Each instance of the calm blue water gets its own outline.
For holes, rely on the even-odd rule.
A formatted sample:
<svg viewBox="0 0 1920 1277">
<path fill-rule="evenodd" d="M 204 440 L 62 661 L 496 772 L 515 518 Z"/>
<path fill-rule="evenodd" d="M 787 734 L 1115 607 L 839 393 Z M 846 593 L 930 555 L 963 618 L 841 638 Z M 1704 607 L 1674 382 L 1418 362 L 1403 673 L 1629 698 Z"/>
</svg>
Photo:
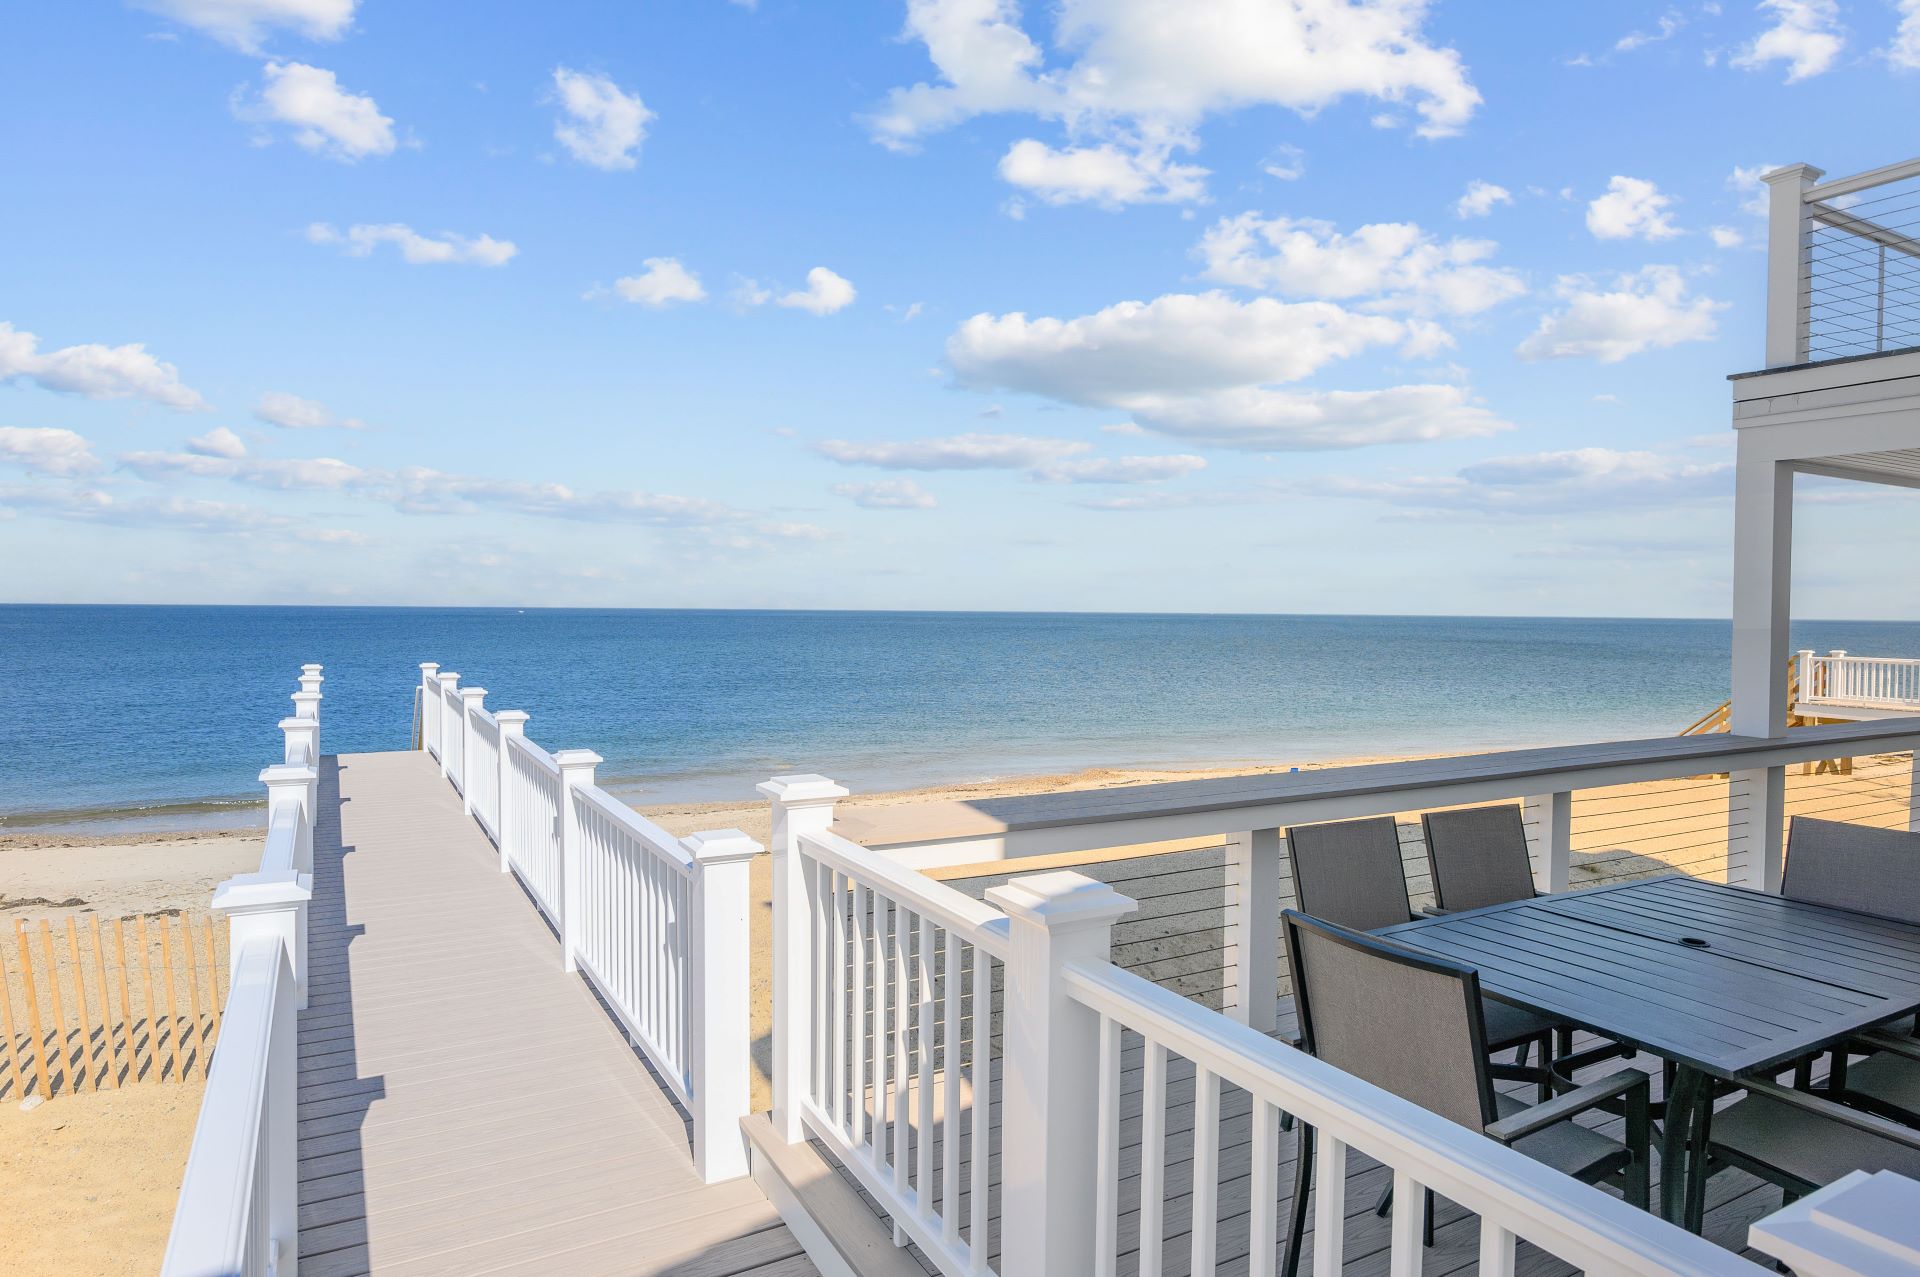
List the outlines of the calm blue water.
<svg viewBox="0 0 1920 1277">
<path fill-rule="evenodd" d="M 1655 735 L 1678 730 L 1726 697 L 1730 626 L 1722 621 L 1471 618 L 28 606 L 0 610 L 0 827 L 140 808 L 143 822 L 247 821 L 259 792 L 256 775 L 282 748 L 278 729 L 302 661 L 324 662 L 323 747 L 329 752 L 406 748 L 418 661 L 433 659 L 489 692 L 488 706 L 530 711 L 529 735 L 547 748 L 590 747 L 607 758 L 600 775 L 633 802 L 750 797 L 757 781 L 786 770 L 820 771 L 862 790 L 1102 765 L 1313 760 L 1357 755 L 1512 746 Z M 1920 624 L 1808 622 L 1795 626 L 1795 646 L 1920 657 Z"/>
</svg>

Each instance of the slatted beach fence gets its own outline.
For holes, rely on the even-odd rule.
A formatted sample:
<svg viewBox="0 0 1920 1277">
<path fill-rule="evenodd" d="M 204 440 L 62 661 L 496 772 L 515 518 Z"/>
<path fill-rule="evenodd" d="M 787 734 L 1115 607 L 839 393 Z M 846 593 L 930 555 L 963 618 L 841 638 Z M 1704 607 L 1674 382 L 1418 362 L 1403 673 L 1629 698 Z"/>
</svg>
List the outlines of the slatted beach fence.
<svg viewBox="0 0 1920 1277">
<path fill-rule="evenodd" d="M 0 943 L 0 1028 L 7 1046 L 0 1058 L 0 1100 L 44 1099 L 135 1084 L 204 1080 L 220 1027 L 228 946 L 225 921 L 200 911 L 104 918 L 92 913 L 53 918 L 14 919 Z"/>
</svg>

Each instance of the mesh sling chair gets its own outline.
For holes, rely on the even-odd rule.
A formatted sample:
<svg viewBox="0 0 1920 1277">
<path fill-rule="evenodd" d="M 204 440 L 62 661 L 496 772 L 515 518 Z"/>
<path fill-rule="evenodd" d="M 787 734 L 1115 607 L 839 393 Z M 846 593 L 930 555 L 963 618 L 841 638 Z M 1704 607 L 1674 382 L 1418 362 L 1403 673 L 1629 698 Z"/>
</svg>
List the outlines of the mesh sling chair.
<svg viewBox="0 0 1920 1277">
<path fill-rule="evenodd" d="M 1588 1183 L 1616 1183 L 1630 1202 L 1645 1209 L 1649 1200 L 1650 1077 L 1638 1070 L 1626 1069 L 1531 1108 L 1494 1090 L 1489 1070 L 1478 976 L 1473 969 L 1288 910 L 1283 920 L 1304 1049 L 1334 1066 Z M 1297 1273 L 1314 1161 L 1312 1128 L 1302 1123 L 1299 1130 L 1285 1267 L 1286 1277 Z M 1624 1143 L 1573 1122 L 1575 1116 L 1610 1104 L 1625 1109 Z M 1423 1239 L 1432 1244 L 1432 1193 L 1424 1204 Z"/>
<path fill-rule="evenodd" d="M 1422 826 L 1437 909 L 1446 912 L 1462 912 L 1518 900 L 1532 899 L 1537 895 L 1521 810 L 1517 805 L 1509 804 L 1423 813 Z"/>
</svg>

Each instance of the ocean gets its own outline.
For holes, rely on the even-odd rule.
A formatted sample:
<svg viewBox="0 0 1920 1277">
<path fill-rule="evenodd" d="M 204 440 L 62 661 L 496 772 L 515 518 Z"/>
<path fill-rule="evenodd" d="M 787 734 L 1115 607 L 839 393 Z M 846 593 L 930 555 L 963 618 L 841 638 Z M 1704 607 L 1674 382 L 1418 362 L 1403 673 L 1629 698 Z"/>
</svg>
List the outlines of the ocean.
<svg viewBox="0 0 1920 1277">
<path fill-rule="evenodd" d="M 407 748 L 419 661 L 432 660 L 488 691 L 488 707 L 529 711 L 528 735 L 548 749 L 588 747 L 604 756 L 601 781 L 633 803 L 752 798 L 754 784 L 776 773 L 818 771 L 861 791 L 1106 766 L 1284 762 L 1640 737 L 1676 732 L 1727 697 L 1730 626 L 1726 621 L 1355 616 L 1141 615 L 236 607 L 6 606 L 0 609 L 0 831 L 57 826 L 94 831 L 257 822 L 260 768 L 280 757 L 279 731 L 302 662 L 325 664 L 322 742 L 327 753 Z M 1810 621 L 1794 625 L 1795 647 L 1920 657 L 1920 624 Z"/>
</svg>

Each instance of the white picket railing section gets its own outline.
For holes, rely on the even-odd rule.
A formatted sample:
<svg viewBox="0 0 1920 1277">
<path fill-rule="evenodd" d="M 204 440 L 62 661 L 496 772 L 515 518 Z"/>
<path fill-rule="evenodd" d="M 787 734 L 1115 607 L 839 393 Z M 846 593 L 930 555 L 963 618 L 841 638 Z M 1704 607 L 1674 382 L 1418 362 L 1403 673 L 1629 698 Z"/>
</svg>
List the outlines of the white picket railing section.
<svg viewBox="0 0 1920 1277">
<path fill-rule="evenodd" d="M 501 871 L 514 873 L 560 937 L 563 965 L 586 977 L 692 1119 L 695 1170 L 709 1183 L 745 1175 L 748 1168 L 740 1121 L 747 1113 L 750 1090 L 749 861 L 765 849 L 736 830 L 711 831 L 676 839 L 597 786 L 592 772 L 600 757 L 582 749 L 549 754 L 524 735 L 525 712 L 486 710 L 484 689 L 458 687 L 458 676 L 422 662 L 422 697 L 439 706 L 440 722 L 422 737 L 429 750 L 437 739 L 444 776 L 461 792 L 464 809 L 499 849 Z"/>
<path fill-rule="evenodd" d="M 438 665 L 433 663 L 422 663 L 420 667 L 422 671 L 423 681 L 420 697 L 422 730 L 421 741 L 423 747 L 437 762 L 442 756 L 441 739 L 444 715 L 444 703 L 437 677 Z"/>
<path fill-rule="evenodd" d="M 995 1114 L 992 1106 L 994 965 L 1007 957 L 1007 918 L 991 907 L 827 831 L 798 833 L 799 882 L 806 895 L 810 1059 L 801 1100 L 805 1123 L 891 1214 L 899 1228 L 949 1273 L 988 1273 Z"/>
<path fill-rule="evenodd" d="M 268 789 L 267 832 L 259 872 L 230 878 L 215 894 L 213 908 L 229 917 L 230 976 L 219 1045 L 213 1056 L 161 1271 L 164 1277 L 257 1277 L 295 1272 L 298 1258 L 296 1107 L 297 1067 L 296 1015 L 307 999 L 306 913 L 311 893 L 312 838 L 317 794 L 320 666 L 307 665 L 295 700 L 300 712 L 280 723 L 285 735 L 284 762 L 260 773 Z"/>
<path fill-rule="evenodd" d="M 1854 656 L 1838 651 L 1824 655 L 1802 654 L 1805 671 L 1801 684 L 1801 702 L 1920 710 L 1920 659 Z"/>
</svg>

